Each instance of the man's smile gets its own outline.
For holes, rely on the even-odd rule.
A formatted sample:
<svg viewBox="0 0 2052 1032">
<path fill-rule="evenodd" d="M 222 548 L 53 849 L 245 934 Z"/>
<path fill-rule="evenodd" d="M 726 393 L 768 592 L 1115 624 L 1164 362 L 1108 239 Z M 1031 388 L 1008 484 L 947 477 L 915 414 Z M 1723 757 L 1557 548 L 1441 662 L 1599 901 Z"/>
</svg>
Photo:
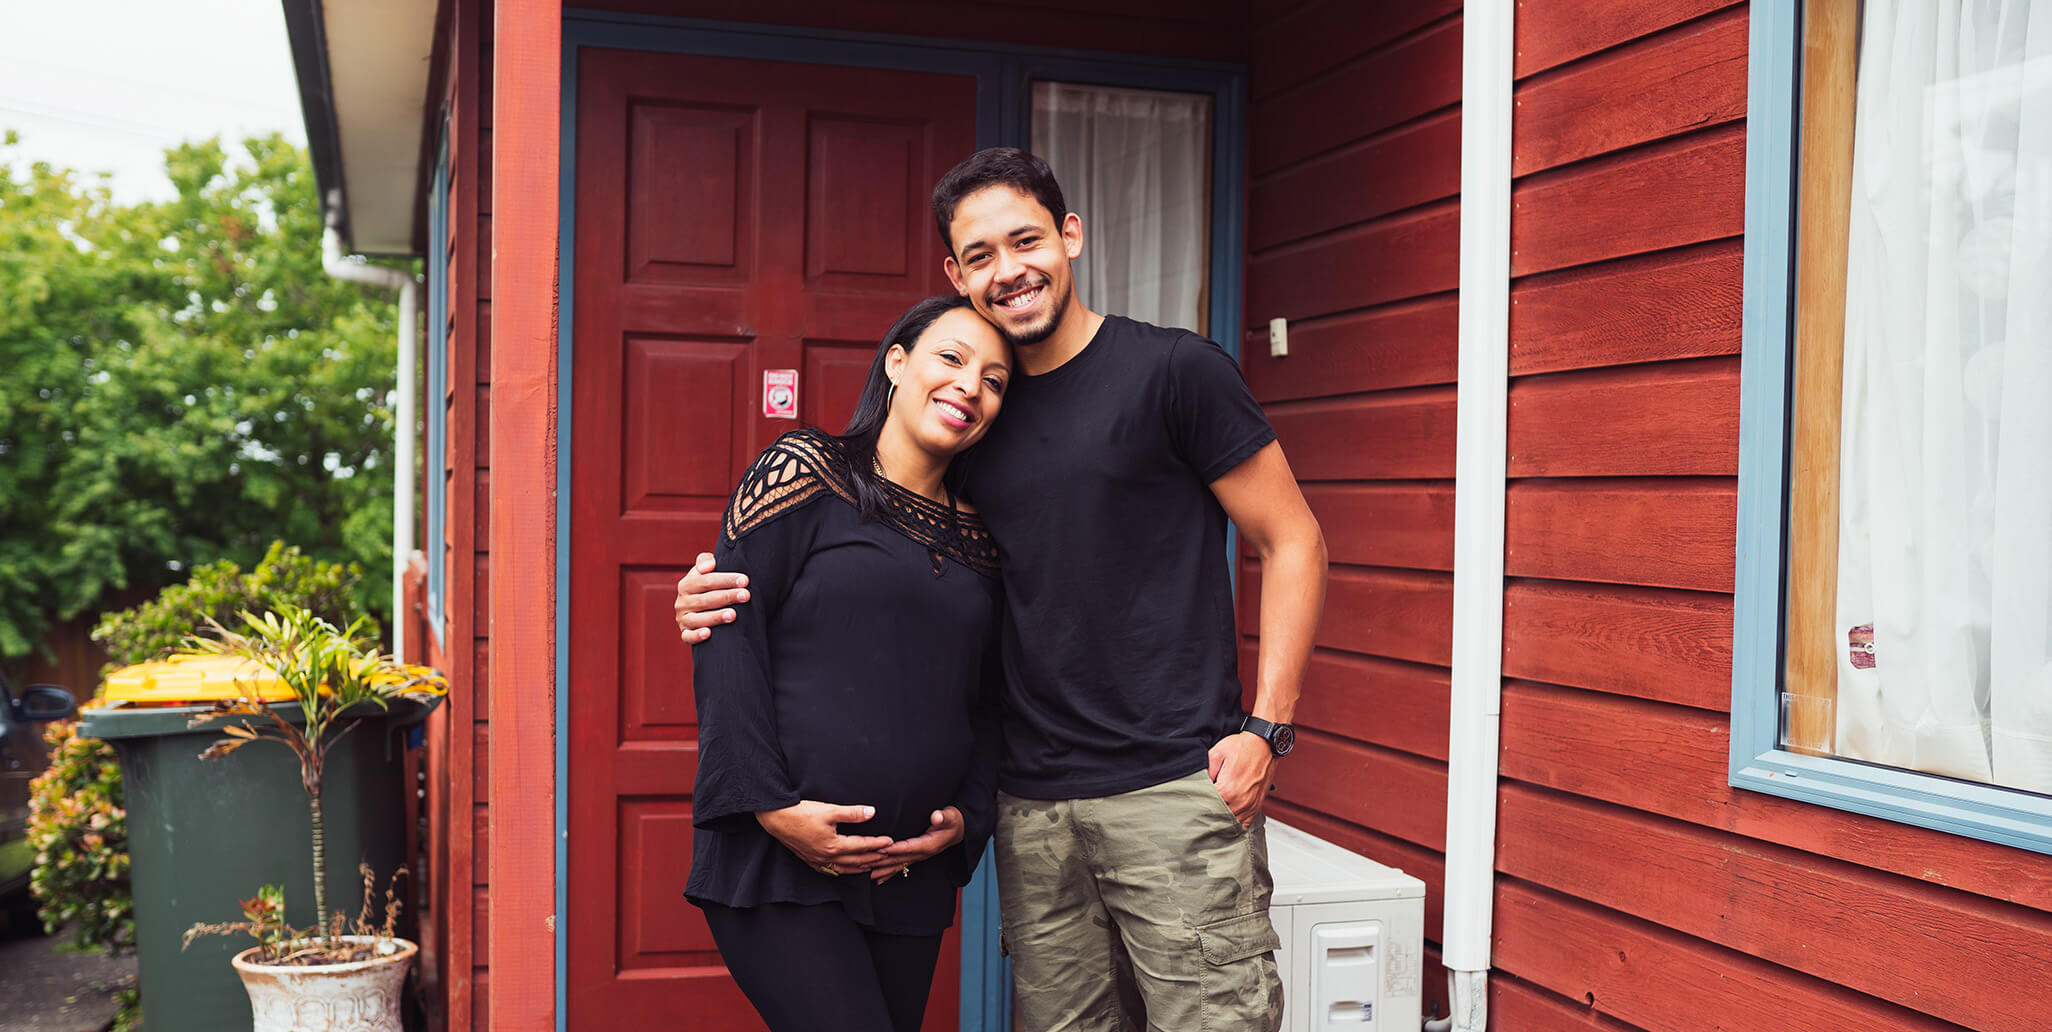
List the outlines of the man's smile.
<svg viewBox="0 0 2052 1032">
<path fill-rule="evenodd" d="M 1037 284 L 1018 292 L 1005 296 L 995 298 L 993 302 L 996 306 L 1013 311 L 1022 311 L 1032 306 L 1039 298 L 1046 284 Z"/>
</svg>

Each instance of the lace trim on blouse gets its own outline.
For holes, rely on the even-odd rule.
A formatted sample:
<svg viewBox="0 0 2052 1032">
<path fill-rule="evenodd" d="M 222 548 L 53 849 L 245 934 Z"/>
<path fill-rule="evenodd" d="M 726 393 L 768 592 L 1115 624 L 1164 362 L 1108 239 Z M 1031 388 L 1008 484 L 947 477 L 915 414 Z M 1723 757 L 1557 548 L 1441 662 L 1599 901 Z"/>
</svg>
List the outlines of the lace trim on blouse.
<svg viewBox="0 0 2052 1032">
<path fill-rule="evenodd" d="M 828 492 L 859 508 L 847 459 L 838 442 L 817 429 L 801 429 L 784 434 L 752 464 L 735 492 L 723 518 L 722 533 L 726 540 L 735 542 L 762 525 Z M 940 558 L 951 558 L 979 574 L 994 577 L 999 573 L 997 546 L 979 516 L 953 509 L 881 477 L 886 506 L 877 518 L 933 552 L 938 573 Z"/>
</svg>

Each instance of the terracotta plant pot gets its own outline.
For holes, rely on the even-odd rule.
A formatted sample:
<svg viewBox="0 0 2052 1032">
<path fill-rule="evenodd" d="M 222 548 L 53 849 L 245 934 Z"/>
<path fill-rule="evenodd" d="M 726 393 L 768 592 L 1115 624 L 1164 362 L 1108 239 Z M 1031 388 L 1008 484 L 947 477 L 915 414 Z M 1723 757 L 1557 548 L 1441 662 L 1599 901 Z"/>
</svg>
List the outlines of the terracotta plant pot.
<svg viewBox="0 0 2052 1032">
<path fill-rule="evenodd" d="M 320 965 L 269 965 L 253 962 L 256 946 L 235 956 L 232 961 L 250 997 L 254 1021 L 253 1032 L 401 1032 L 400 1004 L 406 973 L 418 950 L 416 945 L 404 939 L 376 939 L 366 936 L 342 936 L 341 942 L 364 945 L 381 942 L 392 948 L 390 953 L 351 963 Z"/>
</svg>

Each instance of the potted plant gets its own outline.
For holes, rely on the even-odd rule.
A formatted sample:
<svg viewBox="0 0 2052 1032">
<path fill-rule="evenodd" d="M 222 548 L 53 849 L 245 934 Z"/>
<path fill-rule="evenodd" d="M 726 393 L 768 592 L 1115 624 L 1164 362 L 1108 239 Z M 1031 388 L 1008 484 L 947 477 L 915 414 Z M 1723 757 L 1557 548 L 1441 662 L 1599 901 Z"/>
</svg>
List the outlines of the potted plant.
<svg viewBox="0 0 2052 1032">
<path fill-rule="evenodd" d="M 303 931 L 286 927 L 282 890 L 268 886 L 243 903 L 245 921 L 194 925 L 184 936 L 188 944 L 199 935 L 248 931 L 259 943 L 232 960 L 251 998 L 255 1032 L 280 1032 L 305 1027 L 398 1032 L 400 988 L 418 947 L 396 936 L 398 871 L 386 893 L 383 922 L 372 924 L 373 875 L 366 864 L 364 906 L 353 929 L 328 907 L 324 826 L 321 801 L 323 764 L 330 748 L 368 717 L 380 714 L 400 699 L 429 699 L 446 693 L 446 681 L 434 671 L 404 664 L 363 640 L 361 619 L 342 630 L 306 610 L 288 605 L 260 616 L 243 613 L 245 628 L 238 633 L 209 620 L 214 637 L 190 639 L 186 653 L 240 658 L 273 675 L 298 711 L 297 721 L 263 697 L 255 680 L 238 681 L 239 696 L 218 702 L 191 722 L 196 727 L 226 719 L 221 738 L 200 755 L 215 760 L 256 741 L 280 742 L 296 754 L 311 819 L 312 874 L 316 925 Z"/>
</svg>

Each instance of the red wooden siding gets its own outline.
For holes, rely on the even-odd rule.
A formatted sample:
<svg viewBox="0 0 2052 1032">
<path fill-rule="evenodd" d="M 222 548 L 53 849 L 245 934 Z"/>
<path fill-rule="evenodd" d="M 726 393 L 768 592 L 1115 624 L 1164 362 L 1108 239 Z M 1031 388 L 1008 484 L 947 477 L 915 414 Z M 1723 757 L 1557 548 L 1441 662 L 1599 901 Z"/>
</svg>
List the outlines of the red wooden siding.
<svg viewBox="0 0 2052 1032">
<path fill-rule="evenodd" d="M 447 114 L 450 201 L 447 212 L 447 325 L 428 329 L 448 333 L 446 377 L 447 441 L 442 466 L 422 474 L 443 478 L 447 508 L 443 541 L 424 543 L 430 561 L 444 564 L 444 612 L 426 615 L 440 633 L 424 639 L 429 661 L 451 677 L 450 697 L 436 715 L 429 736 L 430 865 L 426 875 L 429 904 L 425 919 L 430 957 L 422 963 L 431 1024 L 438 1029 L 488 1029 L 483 1001 L 487 975 L 489 778 L 488 606 L 489 435 L 490 323 L 489 315 L 491 175 L 489 118 L 490 0 L 460 0 L 445 6 L 437 27 L 436 70 L 425 132 L 439 134 Z"/>
<path fill-rule="evenodd" d="M 1621 1032 L 1684 1027 L 2009 1030 L 2039 1027 L 2046 998 L 2040 958 L 2052 953 L 2052 864 L 2033 854 L 1728 787 L 1748 10 L 1727 0 L 1521 0 L 1517 12 L 1504 662 L 1493 1019 L 1504 1028 Z M 1332 544 L 1332 586 L 1300 712 L 1303 748 L 1280 771 L 1277 815 L 1428 880 L 1428 939 L 1439 935 L 1449 626 L 1457 208 L 1459 16 L 1450 5 L 1313 2 L 1254 25 L 1246 376 L 1274 420 Z M 1261 570 L 1243 562 L 1242 628 L 1252 630 Z M 1291 318 L 1291 356 L 1268 358 L 1265 323 Z"/>
<path fill-rule="evenodd" d="M 1459 3 L 1313 0 L 1285 13 L 1256 6 L 1250 93 L 1247 292 L 1243 366 L 1249 385 L 1265 406 L 1325 534 L 1331 562 L 1326 605 L 1298 714 L 1299 748 L 1279 769 L 1274 816 L 1425 880 L 1428 966 L 1436 970 L 1442 908 L 1449 660 L 1451 645 L 1459 157 L 1462 18 Z M 1251 559 L 1242 565 L 1240 627 L 1256 630 L 1261 570 Z M 1289 319 L 1290 354 L 1270 358 L 1265 326 L 1276 316 Z M 1254 684 L 1257 642 L 1250 632 L 1241 652 L 1243 681 Z M 1444 979 L 1426 977 L 1425 992 L 1446 1013 Z"/>
<path fill-rule="evenodd" d="M 2038 959 L 2052 949 L 2044 857 L 1730 788 L 1727 783 L 1745 131 L 1747 7 L 1719 2 L 1600 3 L 1595 0 L 1528 0 L 1519 6 L 1512 237 L 1514 251 L 1504 661 L 1495 960 L 1505 975 L 1496 1000 L 1538 1028 L 1638 1028 L 2025 1029 L 2041 1023 L 2044 996 L 2002 987 L 2044 984 Z"/>
</svg>

